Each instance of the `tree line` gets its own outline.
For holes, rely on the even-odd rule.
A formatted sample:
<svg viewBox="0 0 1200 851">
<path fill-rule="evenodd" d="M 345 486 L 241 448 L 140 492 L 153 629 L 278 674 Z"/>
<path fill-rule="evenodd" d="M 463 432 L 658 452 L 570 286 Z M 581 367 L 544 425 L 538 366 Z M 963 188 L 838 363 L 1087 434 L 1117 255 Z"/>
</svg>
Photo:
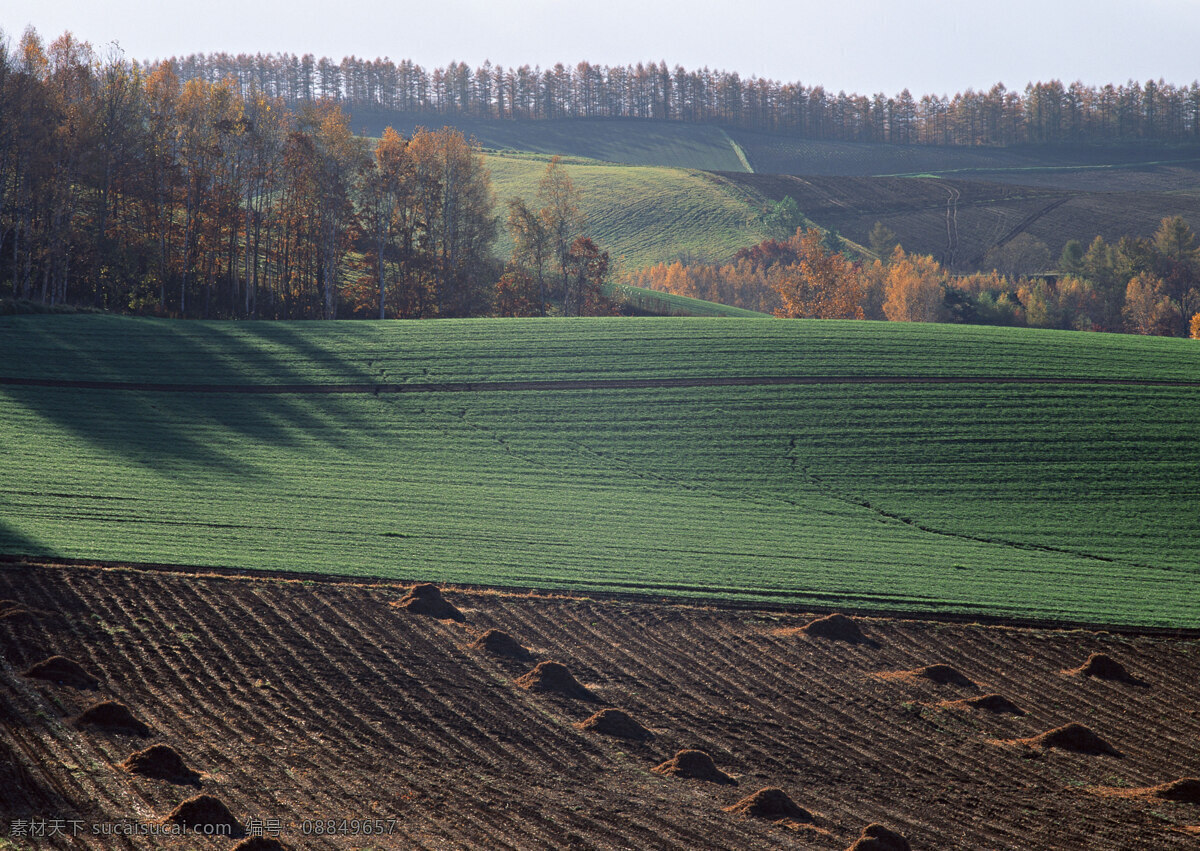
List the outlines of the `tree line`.
<svg viewBox="0 0 1200 851">
<path fill-rule="evenodd" d="M 389 127 L 375 146 L 352 134 L 342 106 L 326 98 L 289 108 L 281 98 L 252 87 L 244 91 L 233 80 L 180 79 L 170 62 L 148 68 L 93 49 L 67 34 L 47 45 L 29 30 L 14 49 L 0 38 L 0 294 L 45 305 L 86 305 L 108 310 L 192 317 L 332 318 L 339 316 L 459 316 L 491 312 L 499 296 L 513 291 L 496 285 L 502 270 L 492 251 L 499 225 L 493 189 L 480 152 L 455 129 L 418 130 L 407 138 Z M 577 196 L 564 170 L 552 162 L 545 192 L 558 195 L 531 213 L 523 233 L 534 225 L 553 234 L 544 257 L 530 264 L 526 255 L 515 256 L 508 271 L 524 282 L 528 266 L 543 280 L 535 313 L 600 310 L 597 300 L 575 296 L 607 275 L 607 257 L 593 243 L 574 245 L 583 234 Z M 502 303 L 501 309 L 528 313 L 529 305 Z M 547 282 L 545 271 L 557 262 L 558 275 Z"/>
<path fill-rule="evenodd" d="M 986 90 L 916 96 L 906 89 L 895 95 L 833 92 L 820 85 L 787 82 L 707 68 L 690 70 L 657 62 L 610 66 L 583 62 L 573 65 L 503 67 L 486 62 L 475 69 L 460 61 L 429 70 L 409 60 L 316 57 L 312 55 L 208 53 L 169 59 L 182 80 L 199 79 L 211 83 L 233 78 L 243 92 L 257 90 L 292 104 L 329 98 L 354 108 L 370 107 L 403 112 L 499 119 L 628 118 L 715 123 L 763 131 L 782 131 L 807 139 L 930 145 L 1010 145 L 1023 143 L 1102 142 L 1121 140 L 1200 141 L 1200 81 L 1178 86 L 1161 80 L 1096 86 L 1055 81 L 1029 83 L 1022 92 L 997 84 Z"/>
<path fill-rule="evenodd" d="M 906 253 L 889 229 L 878 223 L 869 238 L 874 258 L 852 257 L 835 234 L 800 228 L 787 240 L 770 239 L 740 252 L 726 264 L 662 263 L 626 276 L 624 283 L 790 317 L 866 319 L 1008 325 L 1200 338 L 1200 248 L 1195 233 L 1181 216 L 1165 218 L 1151 239 L 1126 236 L 1111 244 L 1098 236 L 1086 248 L 1077 240 L 1066 243 L 1056 274 L 1028 277 L 1002 275 L 998 272 L 953 276 L 932 257 Z"/>
</svg>

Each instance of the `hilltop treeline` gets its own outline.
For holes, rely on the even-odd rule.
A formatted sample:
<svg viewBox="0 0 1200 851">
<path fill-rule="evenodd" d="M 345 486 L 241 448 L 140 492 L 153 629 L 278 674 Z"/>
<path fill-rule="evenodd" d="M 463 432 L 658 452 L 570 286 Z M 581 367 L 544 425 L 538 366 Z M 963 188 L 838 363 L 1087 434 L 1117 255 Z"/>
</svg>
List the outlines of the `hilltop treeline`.
<svg viewBox="0 0 1200 851">
<path fill-rule="evenodd" d="M 874 260 L 853 260 L 838 250 L 836 237 L 813 229 L 799 230 L 788 240 L 769 240 L 741 251 L 728 264 L 663 263 L 629 275 L 623 283 L 791 317 L 803 317 L 989 324 L 1200 337 L 1200 247 L 1192 230 L 1181 217 L 1166 218 L 1152 239 L 1125 237 L 1112 244 L 1097 236 L 1087 248 L 1075 240 L 1065 246 L 1058 276 L 1010 277 L 994 272 L 952 277 L 933 257 L 907 254 L 884 227 L 877 225 L 871 244 L 881 258 Z"/>
<path fill-rule="evenodd" d="M 499 119 L 634 118 L 716 123 L 763 131 L 784 131 L 808 139 L 931 145 L 1009 145 L 1022 143 L 1101 142 L 1117 140 L 1200 141 L 1200 82 L 1177 86 L 1158 80 L 1094 86 L 1057 81 L 1031 83 L 1019 92 L 998 84 L 988 90 L 916 97 L 906 89 L 895 96 L 827 91 L 823 86 L 748 77 L 724 70 L 669 68 L 665 62 L 611 66 L 581 62 L 572 67 L 505 67 L 487 62 L 475 69 L 462 62 L 428 70 L 409 60 L 346 58 L 336 61 L 311 55 L 213 53 L 169 59 L 182 80 L 199 79 L 211 83 L 234 78 L 243 92 L 258 91 L 293 104 L 327 97 L 354 108 L 369 107 L 412 113 Z"/>
<path fill-rule="evenodd" d="M 409 139 L 389 130 L 374 149 L 352 133 L 340 105 L 327 100 L 288 106 L 259 88 L 243 91 L 232 81 L 180 80 L 168 63 L 146 69 L 115 56 L 103 56 L 66 34 L 47 46 L 29 31 L 14 50 L 0 38 L 0 295 L 41 304 L 85 304 L 106 309 L 181 316 L 297 318 L 348 315 L 432 316 L 463 315 L 489 309 L 498 270 L 490 250 L 497 228 L 491 184 L 481 157 L 456 130 L 418 131 Z"/>
</svg>

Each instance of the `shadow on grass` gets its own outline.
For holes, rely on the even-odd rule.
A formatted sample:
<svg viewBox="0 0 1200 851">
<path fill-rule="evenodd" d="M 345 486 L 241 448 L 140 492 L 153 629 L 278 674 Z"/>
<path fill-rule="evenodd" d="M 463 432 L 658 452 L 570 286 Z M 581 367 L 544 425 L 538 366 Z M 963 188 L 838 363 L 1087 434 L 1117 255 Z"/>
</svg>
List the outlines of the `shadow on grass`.
<svg viewBox="0 0 1200 851">
<path fill-rule="evenodd" d="M 319 344 L 335 329 L 333 324 L 306 323 L 303 332 L 293 323 L 206 323 L 103 317 L 21 317 L 5 320 L 0 337 L 0 372 L 7 375 L 128 383 L 253 384 L 371 383 L 374 377 L 341 349 Z M 194 465 L 249 476 L 256 472 L 238 449 L 239 443 L 287 446 L 318 441 L 346 450 L 359 445 L 373 424 L 359 406 L 305 396 L 167 392 L 6 386 L 0 396 L 106 454 L 116 455 L 128 462 L 156 468 Z M 336 323 L 339 341 L 348 333 L 360 335 L 368 347 L 378 332 L 364 323 Z"/>
</svg>

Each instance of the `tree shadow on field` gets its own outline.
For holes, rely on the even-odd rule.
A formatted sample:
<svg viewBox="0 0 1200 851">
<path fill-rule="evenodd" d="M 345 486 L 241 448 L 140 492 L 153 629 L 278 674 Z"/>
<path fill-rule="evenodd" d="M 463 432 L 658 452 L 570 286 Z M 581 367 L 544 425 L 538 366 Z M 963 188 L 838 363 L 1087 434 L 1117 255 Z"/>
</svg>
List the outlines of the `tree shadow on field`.
<svg viewBox="0 0 1200 851">
<path fill-rule="evenodd" d="M 0 515 L 0 553 L 48 557 L 56 556 L 55 550 L 20 532 L 8 523 Z M 0 514 L 6 509 L 0 506 Z"/>
<path fill-rule="evenodd" d="M 294 322 L 228 323 L 71 316 L 63 317 L 21 317 L 21 322 L 6 321 L 0 339 L 0 373 L 13 377 L 113 382 L 132 385 L 129 389 L 11 386 L 0 389 L 7 402 L 50 422 L 100 452 L 155 469 L 219 469 L 241 477 L 270 472 L 256 470 L 239 449 L 239 444 L 285 447 L 316 442 L 343 449 L 360 448 L 372 425 L 366 406 L 346 404 L 344 396 L 325 395 L 189 392 L 188 385 L 258 385 L 371 384 L 373 376 L 335 347 L 319 344 L 331 332 L 318 323 L 304 323 L 304 332 Z M 179 392 L 136 388 L 144 384 L 180 385 Z M 365 343 L 378 331 L 358 331 Z"/>
</svg>

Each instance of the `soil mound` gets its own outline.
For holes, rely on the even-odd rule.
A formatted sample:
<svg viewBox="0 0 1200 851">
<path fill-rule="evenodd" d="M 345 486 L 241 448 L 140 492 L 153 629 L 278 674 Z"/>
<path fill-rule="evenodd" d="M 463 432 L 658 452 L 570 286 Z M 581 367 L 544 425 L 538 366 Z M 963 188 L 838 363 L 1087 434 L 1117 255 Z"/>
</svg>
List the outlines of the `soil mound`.
<svg viewBox="0 0 1200 851">
<path fill-rule="evenodd" d="M 133 773 L 181 784 L 199 785 L 200 781 L 199 774 L 187 766 L 178 752 L 168 745 L 156 744 L 146 749 L 133 753 L 121 764 L 123 768 Z"/>
<path fill-rule="evenodd" d="M 877 823 L 868 825 L 864 828 L 860 837 L 847 851 L 911 851 L 911 847 L 907 839 L 901 835 Z"/>
<path fill-rule="evenodd" d="M 801 628 L 801 632 L 810 636 L 855 643 L 864 641 L 864 637 L 856 623 L 850 618 L 839 613 L 835 613 L 813 621 Z"/>
<path fill-rule="evenodd" d="M 253 836 L 242 840 L 238 844 L 233 847 L 232 851 L 287 851 L 288 847 L 277 839 L 271 837 L 259 836 Z"/>
<path fill-rule="evenodd" d="M 1100 653 L 1093 653 L 1088 658 L 1086 662 L 1078 668 L 1067 670 L 1068 674 L 1093 677 L 1112 681 L 1136 683 L 1140 681 L 1133 677 L 1121 663 L 1106 654 Z"/>
<path fill-rule="evenodd" d="M 759 790 L 724 810 L 746 816 L 769 819 L 775 821 L 784 819 L 804 823 L 811 823 L 814 819 L 810 812 L 796 804 L 786 792 L 776 787 L 768 787 Z"/>
<path fill-rule="evenodd" d="M 125 732 L 144 737 L 150 735 L 150 728 L 144 723 L 136 718 L 125 705 L 111 701 L 104 701 L 95 704 L 84 711 L 76 720 L 77 725 L 93 726 L 115 732 Z"/>
<path fill-rule="evenodd" d="M 916 669 L 881 673 L 876 675 L 881 679 L 890 680 L 913 680 L 920 679 L 932 682 L 939 685 L 951 685 L 970 688 L 977 688 L 976 684 L 952 667 L 944 664 L 936 664 Z"/>
<path fill-rule="evenodd" d="M 578 725 L 581 729 L 594 731 L 601 734 L 633 740 L 645 740 L 653 738 L 654 734 L 647 729 L 627 713 L 619 709 L 609 708 L 596 713 Z"/>
<path fill-rule="evenodd" d="M 1156 798 L 1177 802 L 1195 804 L 1200 804 L 1200 779 L 1194 778 L 1184 778 L 1166 783 L 1147 789 L 1145 793 Z"/>
<path fill-rule="evenodd" d="M 975 685 L 972 681 L 952 667 L 944 664 L 935 664 L 912 671 L 915 677 L 925 679 L 940 685 L 953 685 L 965 687 L 974 687 Z"/>
<path fill-rule="evenodd" d="M 653 768 L 653 772 L 677 777 L 725 784 L 736 785 L 736 781 L 716 767 L 710 755 L 703 751 L 686 749 L 677 752 L 673 758 Z"/>
<path fill-rule="evenodd" d="M 523 660 L 531 658 L 532 653 L 507 633 L 497 629 L 489 629 L 475 640 L 470 646 L 474 648 L 483 650 L 494 655 Z"/>
<path fill-rule="evenodd" d="M 241 836 L 243 832 L 241 825 L 222 801 L 211 795 L 203 794 L 189 799 L 181 803 L 168 815 L 163 819 L 163 823 L 178 824 L 188 830 L 209 826 L 216 827 L 228 827 L 231 832 L 223 835 L 230 836 Z"/>
<path fill-rule="evenodd" d="M 95 689 L 101 681 L 72 660 L 59 655 L 55 655 L 35 664 L 22 674 L 27 677 L 40 679 L 81 689 Z"/>
<path fill-rule="evenodd" d="M 949 702 L 948 706 L 956 708 L 976 708 L 999 714 L 1025 715 L 1025 711 L 1005 697 L 999 694 L 988 694 L 977 697 Z"/>
<path fill-rule="evenodd" d="M 394 605 L 411 613 L 429 616 L 439 619 L 461 621 L 465 620 L 462 613 L 454 606 L 444 599 L 439 588 L 435 585 L 428 583 L 415 585 L 401 600 L 397 601 Z"/>
<path fill-rule="evenodd" d="M 1021 741 L 1027 744 L 1045 748 L 1054 748 L 1079 753 L 1095 755 L 1105 754 L 1119 756 L 1119 752 L 1086 726 L 1076 723 L 1071 723 Z"/>
<path fill-rule="evenodd" d="M 552 661 L 543 661 L 532 670 L 516 680 L 518 686 L 531 691 L 552 692 L 582 700 L 596 700 L 595 696 L 590 691 L 577 681 L 565 665 Z"/>
</svg>

